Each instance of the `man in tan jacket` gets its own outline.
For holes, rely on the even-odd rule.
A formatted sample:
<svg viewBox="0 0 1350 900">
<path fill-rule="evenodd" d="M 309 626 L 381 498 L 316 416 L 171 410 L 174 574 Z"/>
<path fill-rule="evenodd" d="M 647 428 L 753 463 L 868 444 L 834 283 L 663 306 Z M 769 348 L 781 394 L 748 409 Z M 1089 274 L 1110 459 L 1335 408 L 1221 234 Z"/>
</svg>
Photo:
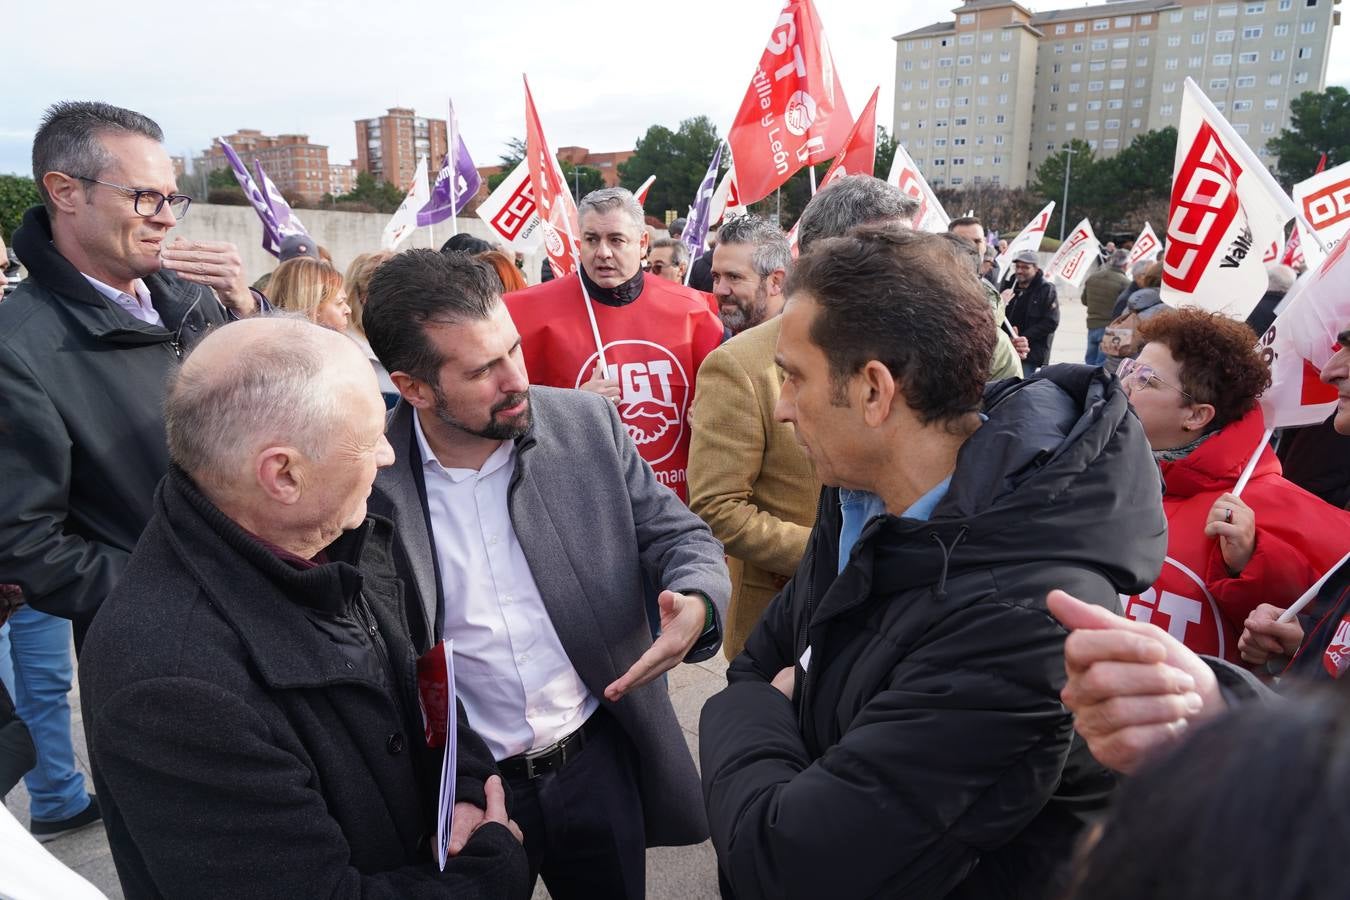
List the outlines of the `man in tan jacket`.
<svg viewBox="0 0 1350 900">
<path fill-rule="evenodd" d="M 790 425 L 775 422 L 772 415 L 782 381 L 773 357 L 784 299 L 782 288 L 791 259 L 787 238 L 781 229 L 762 218 L 748 215 L 731 219 L 722 229 L 712 260 L 713 290 L 720 304 L 723 321 L 736 335 L 708 356 L 699 369 L 692 419 L 692 437 L 688 472 L 691 510 L 703 518 L 726 547 L 733 591 L 724 632 L 723 648 L 728 659 L 735 658 L 766 606 L 800 562 L 814 516 L 819 485 Z"/>
<path fill-rule="evenodd" d="M 790 426 L 773 418 L 783 376 L 774 359 L 783 303 L 782 286 L 792 259 L 782 230 L 757 216 L 732 218 L 722 227 L 713 256 L 714 292 L 720 302 L 723 321 L 736 335 L 707 356 L 700 368 L 692 416 L 692 435 L 688 474 L 690 505 L 726 547 L 733 590 L 723 636 L 725 657 L 735 659 L 766 607 L 799 564 L 815 517 L 820 485 Z M 805 209 L 798 226 L 799 248 L 804 252 L 814 240 L 843 234 L 855 225 L 886 220 L 909 221 L 918 207 L 915 201 L 884 181 L 868 176 L 846 176 L 820 191 Z"/>
</svg>

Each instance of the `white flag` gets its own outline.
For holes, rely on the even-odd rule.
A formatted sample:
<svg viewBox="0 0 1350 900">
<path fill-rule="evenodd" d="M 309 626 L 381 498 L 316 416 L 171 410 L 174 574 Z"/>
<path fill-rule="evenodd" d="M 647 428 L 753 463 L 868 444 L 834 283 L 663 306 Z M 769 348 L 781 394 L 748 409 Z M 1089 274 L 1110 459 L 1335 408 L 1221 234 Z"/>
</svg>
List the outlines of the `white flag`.
<svg viewBox="0 0 1350 900">
<path fill-rule="evenodd" d="M 736 181 L 734 161 L 724 175 L 714 192 L 710 202 L 709 217 L 710 225 L 715 225 L 720 221 L 744 214 L 747 210 L 741 203 L 739 197 L 739 190 Z"/>
<path fill-rule="evenodd" d="M 523 252 L 532 250 L 540 246 L 543 241 L 541 222 L 535 202 L 527 162 L 522 161 L 477 208 L 477 215 L 512 248 Z"/>
<path fill-rule="evenodd" d="M 1164 259 L 1162 298 L 1173 306 L 1194 305 L 1244 319 L 1267 289 L 1268 280 L 1263 258 L 1271 246 L 1282 247 L 1284 224 L 1295 215 L 1294 205 L 1257 157 L 1190 78 L 1186 78 L 1182 103 Z"/>
<path fill-rule="evenodd" d="M 1259 347 L 1271 366 L 1272 383 L 1260 398 L 1267 428 L 1293 427 L 1320 423 L 1336 409 L 1337 387 L 1319 382 L 1320 371 L 1333 354 L 1338 335 L 1350 327 L 1350 293 L 1345 288 L 1350 272 L 1346 241 L 1341 241 L 1326 258 L 1320 268 L 1295 284 L 1288 304 L 1260 340 Z"/>
<path fill-rule="evenodd" d="M 391 218 L 384 230 L 381 245 L 383 249 L 395 249 L 417 229 L 417 213 L 430 201 L 430 191 L 428 181 L 428 167 L 426 157 L 421 157 L 417 164 L 410 189 L 403 202 Z"/>
<path fill-rule="evenodd" d="M 1350 228 L 1350 163 L 1343 164 L 1316 174 L 1293 186 L 1293 200 L 1302 217 L 1298 222 L 1299 247 L 1309 268 L 1316 269 L 1326 255 L 1318 244 L 1319 238 L 1327 253 L 1342 239 Z"/>
<path fill-rule="evenodd" d="M 920 206 L 912 222 L 912 226 L 915 230 L 935 233 L 946 232 L 950 220 L 940 202 L 918 167 L 902 145 L 897 143 L 892 165 L 886 180 L 919 202 Z"/>
<path fill-rule="evenodd" d="M 1135 264 L 1144 260 L 1153 261 L 1160 247 L 1160 243 L 1150 223 L 1146 222 L 1143 229 L 1130 251 L 1126 261 L 1125 272 L 1131 273 Z"/>
<path fill-rule="evenodd" d="M 1008 246 L 1006 252 L 998 256 L 996 260 L 998 280 L 1002 280 L 1016 255 L 1021 251 L 1028 250 L 1039 253 L 1039 248 L 1048 226 L 1056 202 L 1051 201 L 1032 219 Z"/>
<path fill-rule="evenodd" d="M 1064 240 L 1045 269 L 1046 277 L 1057 277 L 1080 289 L 1093 262 L 1100 257 L 1100 243 L 1094 232 L 1088 219 L 1084 218 Z"/>
</svg>

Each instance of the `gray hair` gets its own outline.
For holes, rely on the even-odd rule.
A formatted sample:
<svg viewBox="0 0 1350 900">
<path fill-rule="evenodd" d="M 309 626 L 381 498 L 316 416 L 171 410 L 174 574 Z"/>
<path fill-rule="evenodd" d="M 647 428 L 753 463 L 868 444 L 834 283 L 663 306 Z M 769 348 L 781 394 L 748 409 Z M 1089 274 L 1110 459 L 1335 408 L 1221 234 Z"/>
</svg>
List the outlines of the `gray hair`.
<svg viewBox="0 0 1350 900">
<path fill-rule="evenodd" d="M 48 108 L 34 138 L 32 156 L 34 179 L 41 198 L 49 213 L 54 212 L 53 205 L 43 182 L 45 174 L 56 171 L 74 177 L 99 178 L 115 161 L 99 139 L 106 133 L 136 134 L 163 143 L 163 132 L 155 122 L 142 114 L 98 101 L 61 101 Z M 85 184 L 86 193 L 94 186 Z"/>
<path fill-rule="evenodd" d="M 751 260 L 756 273 L 762 278 L 777 270 L 788 271 L 792 263 L 790 247 L 787 237 L 780 228 L 762 217 L 750 214 L 744 214 L 727 219 L 719 233 L 719 245 L 753 245 Z"/>
<path fill-rule="evenodd" d="M 687 262 L 689 254 L 687 246 L 681 241 L 674 238 L 662 238 L 655 241 L 651 244 L 651 250 L 664 249 L 672 249 L 671 260 L 673 265 L 681 265 Z"/>
<path fill-rule="evenodd" d="M 1288 266 L 1281 264 L 1273 263 L 1267 265 L 1268 281 L 1268 290 L 1287 293 L 1293 285 L 1296 276 L 1294 270 Z"/>
<path fill-rule="evenodd" d="M 867 175 L 852 175 L 843 177 L 819 191 L 809 202 L 798 220 L 798 244 L 801 252 L 805 253 L 813 242 L 821 238 L 843 236 L 852 228 L 862 224 L 886 221 L 902 221 L 907 225 L 919 208 L 917 201 L 886 181 Z"/>
<path fill-rule="evenodd" d="M 338 398 L 331 388 L 332 350 L 322 339 L 327 332 L 300 316 L 275 313 L 268 318 L 281 326 L 276 336 L 244 343 L 227 364 L 208 370 L 185 361 L 170 386 L 165 402 L 165 421 L 170 458 L 200 485 L 228 489 L 230 473 L 236 472 L 241 452 L 272 442 L 292 446 L 312 460 L 322 459 L 332 446 L 335 431 L 341 420 Z"/>
<path fill-rule="evenodd" d="M 1152 264 L 1153 260 L 1141 259 L 1135 263 L 1130 270 L 1130 274 L 1133 279 L 1141 278 Z"/>
<path fill-rule="evenodd" d="M 607 187 L 590 192 L 578 203 L 578 224 L 587 211 L 603 214 L 615 210 L 621 210 L 627 213 L 640 233 L 645 225 L 645 217 L 642 207 L 630 191 L 621 187 Z"/>
</svg>

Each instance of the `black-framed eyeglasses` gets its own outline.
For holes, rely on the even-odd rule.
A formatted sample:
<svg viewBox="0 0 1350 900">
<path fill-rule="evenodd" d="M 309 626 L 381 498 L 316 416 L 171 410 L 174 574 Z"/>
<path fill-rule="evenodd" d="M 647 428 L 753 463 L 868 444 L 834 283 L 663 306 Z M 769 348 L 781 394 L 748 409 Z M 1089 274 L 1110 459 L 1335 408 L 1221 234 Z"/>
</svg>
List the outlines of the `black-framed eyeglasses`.
<svg viewBox="0 0 1350 900">
<path fill-rule="evenodd" d="M 138 189 L 83 176 L 76 176 L 77 179 L 86 182 L 111 187 L 133 197 L 134 211 L 142 217 L 150 218 L 160 213 L 167 202 L 176 219 L 184 219 L 193 199 L 187 195 L 177 194 L 166 195 L 157 191 L 145 189 Z"/>
</svg>

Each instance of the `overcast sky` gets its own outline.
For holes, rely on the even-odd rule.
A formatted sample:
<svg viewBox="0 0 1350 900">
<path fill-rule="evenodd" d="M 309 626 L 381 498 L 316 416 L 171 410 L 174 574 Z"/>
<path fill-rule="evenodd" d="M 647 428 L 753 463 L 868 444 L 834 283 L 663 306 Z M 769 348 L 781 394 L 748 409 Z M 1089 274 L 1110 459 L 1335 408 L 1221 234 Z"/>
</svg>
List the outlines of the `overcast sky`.
<svg viewBox="0 0 1350 900">
<path fill-rule="evenodd" d="M 284 3 L 247 0 L 217 4 L 154 0 L 125 4 L 94 0 L 5 4 L 0 62 L 5 100 L 0 105 L 0 172 L 29 172 L 32 133 L 44 107 L 58 99 L 100 99 L 144 112 L 161 123 L 171 154 L 196 155 L 216 136 L 251 127 L 267 133 L 304 133 L 329 148 L 329 161 L 344 162 L 355 156 L 354 119 L 378 116 L 391 105 L 413 106 L 419 114 L 444 118 L 447 98 L 453 96 L 466 142 L 479 165 L 493 164 L 509 138 L 524 135 L 521 72 L 527 72 L 550 145 L 581 145 L 596 151 L 630 149 L 652 123 L 675 127 L 685 117 L 708 114 L 724 136 L 743 95 L 782 3 L 777 0 L 685 0 L 679 3 L 449 0 L 288 0 Z M 880 84 L 878 122 L 890 129 L 896 46 L 891 36 L 932 22 L 949 20 L 958 0 L 815 0 L 836 58 L 836 72 L 855 114 Z M 1342 25 L 1335 34 L 1327 84 L 1350 84 L 1350 41 Z M 1032 10 L 1081 5 L 1033 1 Z"/>
</svg>

